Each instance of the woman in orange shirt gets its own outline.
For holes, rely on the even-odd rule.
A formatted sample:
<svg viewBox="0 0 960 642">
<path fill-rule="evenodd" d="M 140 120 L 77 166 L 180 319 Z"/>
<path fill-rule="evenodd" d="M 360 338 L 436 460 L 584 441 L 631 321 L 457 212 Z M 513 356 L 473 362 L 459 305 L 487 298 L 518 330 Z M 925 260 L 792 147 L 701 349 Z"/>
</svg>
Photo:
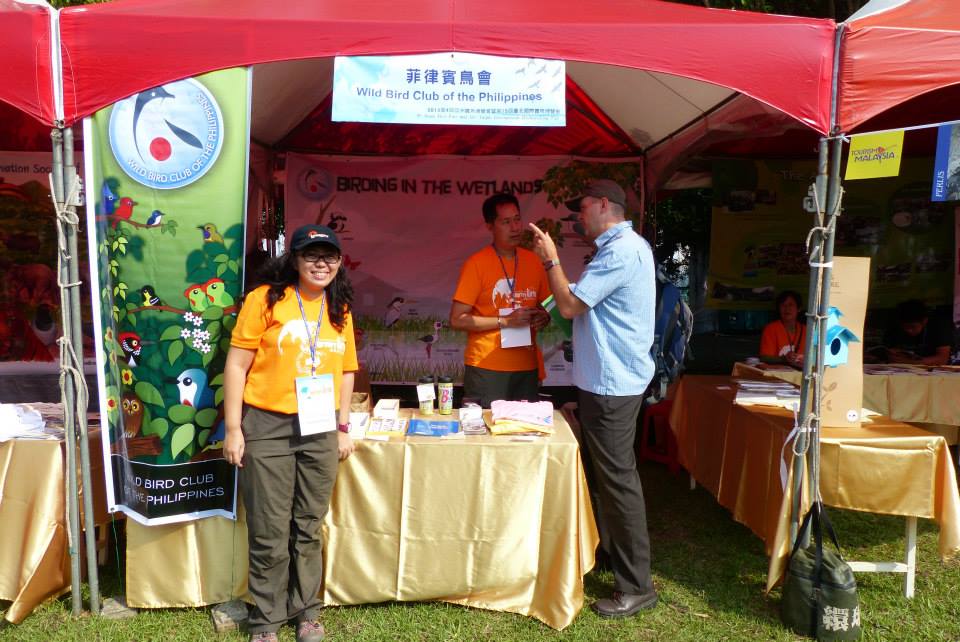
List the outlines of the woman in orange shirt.
<svg viewBox="0 0 960 642">
<path fill-rule="evenodd" d="M 802 366 L 805 347 L 805 324 L 800 321 L 802 302 L 800 295 L 796 291 L 784 290 L 776 297 L 776 307 L 779 318 L 764 327 L 761 338 L 760 351 L 761 360 L 768 363 L 785 363 L 798 367 Z"/>
<path fill-rule="evenodd" d="M 248 588 L 254 604 L 247 623 L 251 641 L 276 642 L 278 629 L 290 620 L 297 621 L 296 642 L 319 642 L 325 634 L 318 618 L 322 605 L 318 597 L 323 574 L 321 525 L 328 508 L 339 462 L 355 450 L 348 432 L 349 408 L 357 362 L 351 308 L 353 293 L 342 263 L 340 243 L 331 228 L 307 224 L 293 232 L 289 253 L 265 265 L 266 283 L 247 294 L 234 328 L 224 373 L 226 435 L 223 452 L 227 462 L 240 467 L 238 483 L 246 510 L 249 548 Z"/>
</svg>

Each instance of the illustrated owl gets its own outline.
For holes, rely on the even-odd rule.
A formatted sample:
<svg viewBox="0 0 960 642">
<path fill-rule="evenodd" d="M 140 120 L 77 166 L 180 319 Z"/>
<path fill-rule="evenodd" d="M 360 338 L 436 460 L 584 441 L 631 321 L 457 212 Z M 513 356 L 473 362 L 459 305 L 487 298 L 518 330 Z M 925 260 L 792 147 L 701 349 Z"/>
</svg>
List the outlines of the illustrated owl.
<svg viewBox="0 0 960 642">
<path fill-rule="evenodd" d="M 122 396 L 123 427 L 126 438 L 133 438 L 139 435 L 144 416 L 144 404 L 134 392 L 125 392 Z"/>
</svg>

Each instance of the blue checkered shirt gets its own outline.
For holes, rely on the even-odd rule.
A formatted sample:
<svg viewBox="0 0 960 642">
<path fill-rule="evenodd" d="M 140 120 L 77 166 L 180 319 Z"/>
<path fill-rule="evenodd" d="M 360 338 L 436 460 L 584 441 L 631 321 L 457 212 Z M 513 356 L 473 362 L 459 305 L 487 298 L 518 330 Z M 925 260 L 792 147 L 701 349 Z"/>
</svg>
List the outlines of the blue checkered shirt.
<svg viewBox="0 0 960 642">
<path fill-rule="evenodd" d="M 651 353 L 654 334 L 656 289 L 654 260 L 649 243 L 633 231 L 631 222 L 625 221 L 607 230 L 596 239 L 597 252 L 585 269 L 578 282 L 570 285 L 570 291 L 590 308 L 573 320 L 573 382 L 578 388 L 599 395 L 625 396 L 643 394 L 653 375 L 655 366 Z"/>
</svg>

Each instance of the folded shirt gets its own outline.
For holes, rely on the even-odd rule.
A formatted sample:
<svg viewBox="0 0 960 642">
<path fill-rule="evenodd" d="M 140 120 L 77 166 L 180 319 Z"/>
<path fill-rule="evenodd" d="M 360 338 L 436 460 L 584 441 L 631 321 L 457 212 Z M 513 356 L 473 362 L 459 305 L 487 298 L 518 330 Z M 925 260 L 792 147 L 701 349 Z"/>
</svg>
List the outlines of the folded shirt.
<svg viewBox="0 0 960 642">
<path fill-rule="evenodd" d="M 495 423 L 501 420 L 507 420 L 523 422 L 543 426 L 553 426 L 553 404 L 547 401 L 534 402 L 495 400 L 491 405 L 492 418 Z"/>
</svg>

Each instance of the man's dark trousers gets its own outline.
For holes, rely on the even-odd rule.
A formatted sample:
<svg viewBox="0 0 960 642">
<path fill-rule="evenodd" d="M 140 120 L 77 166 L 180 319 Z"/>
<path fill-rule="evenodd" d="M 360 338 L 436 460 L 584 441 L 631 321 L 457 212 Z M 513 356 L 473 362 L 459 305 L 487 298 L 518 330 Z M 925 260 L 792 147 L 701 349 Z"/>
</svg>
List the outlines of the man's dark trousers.
<svg viewBox="0 0 960 642">
<path fill-rule="evenodd" d="M 637 468 L 634 448 L 637 420 L 642 401 L 642 395 L 620 396 L 597 395 L 580 389 L 579 394 L 579 411 L 583 442 L 590 460 L 594 489 L 598 504 L 596 511 L 602 546 L 608 551 L 614 576 L 614 590 L 632 594 L 642 594 L 654 591 L 650 571 L 650 546 L 643 493 Z"/>
</svg>

